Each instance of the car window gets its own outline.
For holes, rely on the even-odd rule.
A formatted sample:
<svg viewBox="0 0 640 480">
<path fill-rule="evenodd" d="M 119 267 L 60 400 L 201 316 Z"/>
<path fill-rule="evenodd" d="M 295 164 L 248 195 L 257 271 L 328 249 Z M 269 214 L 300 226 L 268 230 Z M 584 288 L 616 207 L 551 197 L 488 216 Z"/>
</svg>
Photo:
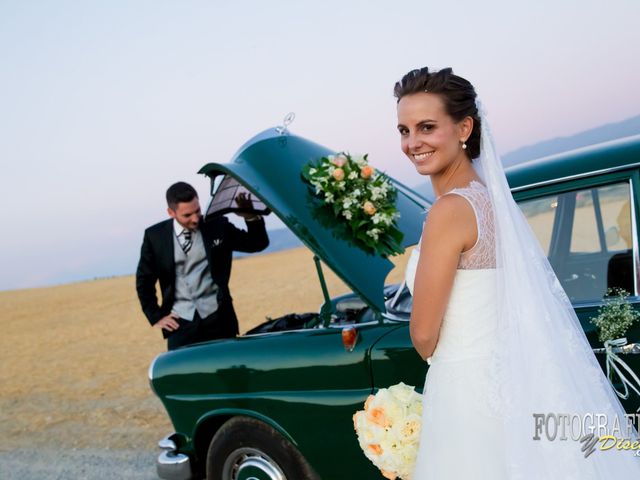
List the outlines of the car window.
<svg viewBox="0 0 640 480">
<path fill-rule="evenodd" d="M 519 205 L 548 257 L 550 262 L 569 297 L 574 303 L 601 300 L 608 288 L 619 287 L 632 294 L 637 294 L 634 281 L 633 250 L 630 186 L 628 180 L 608 185 L 570 191 L 538 198 L 521 201 Z"/>
<path fill-rule="evenodd" d="M 629 187 L 628 183 L 623 183 L 600 188 L 599 193 L 600 201 L 602 205 L 602 214 L 604 226 L 606 242 L 606 249 L 610 252 L 623 252 L 632 248 L 631 213 L 630 204 Z"/>
<path fill-rule="evenodd" d="M 554 195 L 541 198 L 519 202 L 519 206 L 527 219 L 529 224 L 541 245 L 544 252 L 549 256 L 549 250 L 552 232 L 555 219 L 556 210 L 558 203 L 558 197 Z"/>
<path fill-rule="evenodd" d="M 595 204 L 593 198 L 594 191 L 590 190 L 582 190 L 575 193 L 575 206 L 571 236 L 570 252 L 575 254 L 578 253 L 593 253 L 602 251 L 598 230 L 597 219 L 595 209 Z"/>
</svg>

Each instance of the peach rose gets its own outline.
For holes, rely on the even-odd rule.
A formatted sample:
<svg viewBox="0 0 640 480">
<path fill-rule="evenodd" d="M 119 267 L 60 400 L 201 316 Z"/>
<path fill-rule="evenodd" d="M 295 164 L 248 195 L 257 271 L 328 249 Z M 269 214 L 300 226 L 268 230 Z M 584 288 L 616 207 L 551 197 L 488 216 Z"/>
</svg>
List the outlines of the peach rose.
<svg viewBox="0 0 640 480">
<path fill-rule="evenodd" d="M 376 444 L 372 444 L 368 445 L 369 450 L 371 450 L 373 454 L 377 455 L 381 455 L 383 451 L 380 445 Z"/>
<path fill-rule="evenodd" d="M 397 477 L 397 475 L 391 472 L 385 471 L 386 470 L 381 470 L 381 474 L 386 478 L 390 480 L 395 480 Z"/>
<path fill-rule="evenodd" d="M 368 215 L 374 215 L 376 211 L 376 208 L 372 202 L 369 201 L 365 201 L 367 202 L 364 202 L 363 207 L 364 212 Z"/>
<path fill-rule="evenodd" d="M 367 165 L 361 168 L 361 176 L 363 179 L 367 179 L 371 177 L 374 173 L 375 171 L 373 167 Z"/>
<path fill-rule="evenodd" d="M 340 168 L 336 168 L 333 173 L 334 180 L 341 181 L 343 180 L 345 175 L 344 172 L 345 171 Z"/>
<path fill-rule="evenodd" d="M 346 157 L 342 155 L 338 155 L 332 159 L 332 163 L 338 167 L 342 167 L 346 164 L 347 160 L 347 158 Z"/>
<path fill-rule="evenodd" d="M 388 427 L 389 423 L 386 417 L 385 413 L 383 409 L 378 407 L 379 408 L 373 408 L 369 413 L 369 419 L 374 423 L 382 427 Z"/>
</svg>

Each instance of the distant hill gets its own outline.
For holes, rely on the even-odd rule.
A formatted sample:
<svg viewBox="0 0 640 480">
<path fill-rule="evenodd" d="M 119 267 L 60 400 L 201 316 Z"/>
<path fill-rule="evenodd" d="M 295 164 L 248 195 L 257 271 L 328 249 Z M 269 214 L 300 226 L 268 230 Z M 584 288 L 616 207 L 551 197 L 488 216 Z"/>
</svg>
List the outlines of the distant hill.
<svg viewBox="0 0 640 480">
<path fill-rule="evenodd" d="M 581 132 L 572 136 L 564 137 L 559 137 L 527 146 L 522 147 L 506 154 L 502 158 L 505 168 L 525 161 L 571 150 L 578 148 L 628 136 L 635 135 L 640 133 L 640 115 L 639 115 L 620 122 L 612 123 Z"/>
<path fill-rule="evenodd" d="M 559 137 L 519 148 L 502 156 L 503 166 L 509 167 L 526 161 L 572 150 L 578 148 L 624 137 L 640 134 L 640 115 L 622 121 L 608 124 L 581 132 L 571 136 Z M 412 187 L 420 193 L 430 199 L 435 197 L 429 180 Z"/>
</svg>

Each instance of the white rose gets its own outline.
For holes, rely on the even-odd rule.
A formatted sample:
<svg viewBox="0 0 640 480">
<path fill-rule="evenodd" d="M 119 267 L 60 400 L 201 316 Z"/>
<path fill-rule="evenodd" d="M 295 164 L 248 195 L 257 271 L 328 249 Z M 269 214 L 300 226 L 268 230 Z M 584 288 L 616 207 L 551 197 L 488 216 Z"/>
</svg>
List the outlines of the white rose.
<svg viewBox="0 0 640 480">
<path fill-rule="evenodd" d="M 414 397 L 413 395 L 415 392 L 414 387 L 407 385 L 402 382 L 398 383 L 398 384 L 388 387 L 389 392 L 397 399 L 404 404 L 408 404 Z"/>
<path fill-rule="evenodd" d="M 404 444 L 409 444 L 418 442 L 420 434 L 421 424 L 421 417 L 415 414 L 410 414 L 393 426 L 394 433 Z"/>
</svg>

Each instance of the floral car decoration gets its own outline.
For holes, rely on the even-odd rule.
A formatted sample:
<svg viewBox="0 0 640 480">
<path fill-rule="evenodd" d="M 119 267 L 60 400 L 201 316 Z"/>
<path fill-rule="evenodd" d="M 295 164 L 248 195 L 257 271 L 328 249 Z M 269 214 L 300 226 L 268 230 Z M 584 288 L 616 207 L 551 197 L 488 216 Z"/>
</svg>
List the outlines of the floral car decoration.
<svg viewBox="0 0 640 480">
<path fill-rule="evenodd" d="M 369 251 L 378 253 L 384 256 L 400 254 L 404 251 L 400 244 L 403 235 L 394 222 L 400 215 L 395 206 L 396 190 L 385 174 L 377 171 L 368 164 L 368 155 L 354 156 L 343 152 L 335 155 L 324 156 L 315 162 L 311 162 L 304 167 L 302 175 L 314 193 L 322 202 L 319 208 L 329 212 L 333 220 L 337 220 L 347 228 L 354 241 Z"/>
<path fill-rule="evenodd" d="M 629 294 L 626 290 L 619 288 L 609 288 L 607 291 L 608 296 L 604 298 L 604 303 L 598 310 L 598 315 L 591 319 L 591 323 L 597 326 L 599 330 L 599 340 L 602 342 L 618 339 L 624 337 L 631 326 L 640 319 L 640 315 L 627 300 Z"/>
<path fill-rule="evenodd" d="M 603 351 L 606 355 L 606 374 L 616 394 L 622 399 L 629 399 L 630 389 L 640 395 L 640 380 L 633 369 L 620 357 L 619 353 L 638 353 L 640 349 L 637 344 L 628 344 L 626 336 L 630 327 L 640 319 L 640 314 L 629 302 L 629 293 L 621 287 L 607 288 L 607 297 L 603 298 L 604 303 L 598 308 L 598 315 L 590 320 L 599 330 L 598 339 L 604 343 L 604 349 L 599 349 L 595 351 Z M 621 383 L 622 388 L 618 387 Z"/>
</svg>

